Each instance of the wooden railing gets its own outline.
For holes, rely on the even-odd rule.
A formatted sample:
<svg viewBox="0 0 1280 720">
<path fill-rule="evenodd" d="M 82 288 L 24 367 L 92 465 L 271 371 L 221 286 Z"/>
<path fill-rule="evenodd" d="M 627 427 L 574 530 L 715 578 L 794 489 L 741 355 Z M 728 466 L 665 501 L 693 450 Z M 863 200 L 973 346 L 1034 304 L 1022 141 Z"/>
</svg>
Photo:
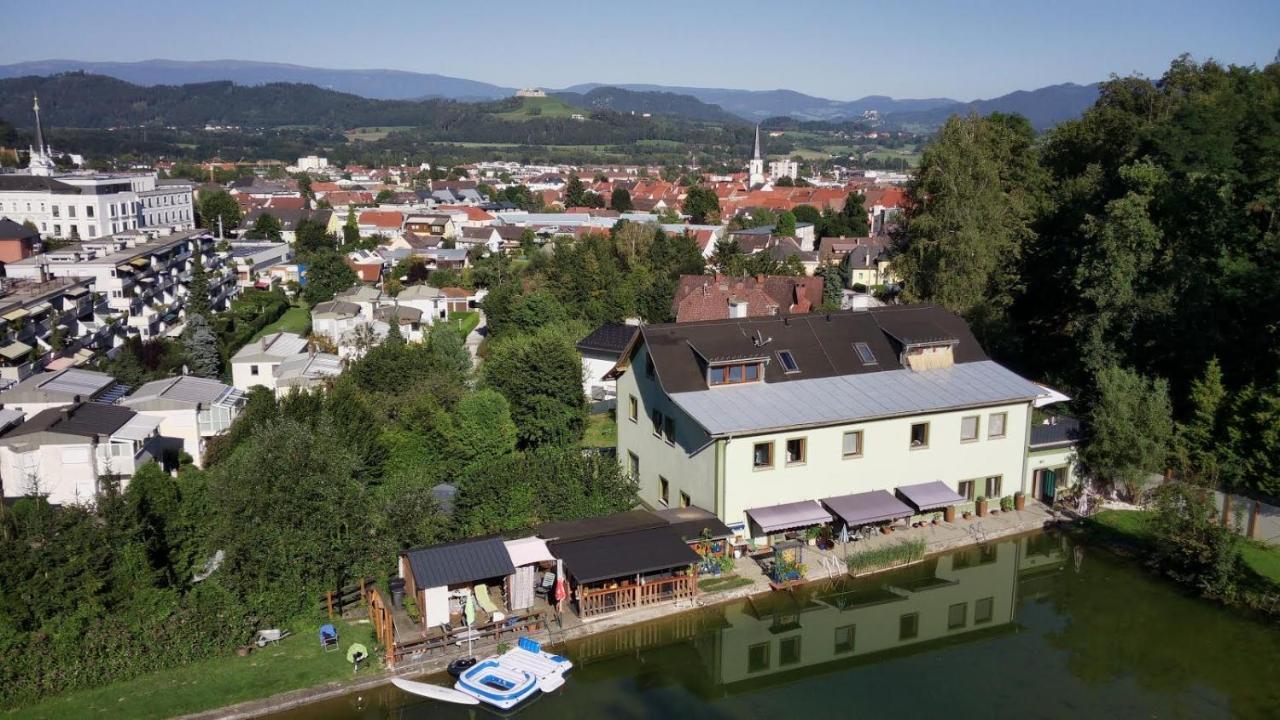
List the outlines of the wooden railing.
<svg viewBox="0 0 1280 720">
<path fill-rule="evenodd" d="M 475 634 L 472 639 L 474 643 L 483 643 L 532 634 L 536 632 L 548 630 L 549 626 L 545 613 L 538 612 L 520 617 L 513 622 L 510 618 L 506 620 L 475 625 L 470 628 Z M 392 664 L 412 656 L 426 654 L 439 650 L 447 653 L 452 650 L 459 650 L 465 646 L 465 642 L 459 644 L 459 638 L 466 628 L 460 628 L 458 632 L 441 634 L 434 637 L 411 640 L 396 644 L 388 656 Z"/>
<path fill-rule="evenodd" d="M 585 618 L 669 601 L 694 597 L 697 592 L 696 575 L 685 575 L 647 581 L 643 584 L 633 584 L 614 588 L 593 590 L 581 589 L 578 602 L 580 615 Z"/>
<path fill-rule="evenodd" d="M 373 590 L 375 584 L 372 579 L 364 578 L 355 583 L 335 590 L 328 591 L 320 597 L 320 610 L 326 612 L 329 618 L 340 617 L 348 607 L 367 601 L 369 593 Z"/>
</svg>

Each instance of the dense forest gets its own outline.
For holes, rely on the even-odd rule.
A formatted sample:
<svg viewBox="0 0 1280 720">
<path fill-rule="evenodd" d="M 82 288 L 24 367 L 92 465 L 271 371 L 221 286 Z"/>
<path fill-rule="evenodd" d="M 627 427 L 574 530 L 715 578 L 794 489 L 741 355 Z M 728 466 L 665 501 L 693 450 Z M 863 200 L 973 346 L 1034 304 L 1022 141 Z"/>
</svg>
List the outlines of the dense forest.
<svg viewBox="0 0 1280 720">
<path fill-rule="evenodd" d="M 968 317 L 989 350 L 1027 375 L 1066 388 L 1088 420 L 1083 459 L 1091 471 L 1133 485 L 1146 472 L 1173 468 L 1189 478 L 1280 497 L 1280 170 L 1280 63 L 1261 68 L 1223 66 L 1180 58 L 1160 79 L 1122 78 L 1103 84 L 1098 102 L 1080 118 L 1038 138 L 1022 117 L 998 114 L 951 119 L 926 151 L 910 192 L 913 204 L 896 236 L 897 267 L 904 277 L 906 298 L 938 302 Z"/>
</svg>

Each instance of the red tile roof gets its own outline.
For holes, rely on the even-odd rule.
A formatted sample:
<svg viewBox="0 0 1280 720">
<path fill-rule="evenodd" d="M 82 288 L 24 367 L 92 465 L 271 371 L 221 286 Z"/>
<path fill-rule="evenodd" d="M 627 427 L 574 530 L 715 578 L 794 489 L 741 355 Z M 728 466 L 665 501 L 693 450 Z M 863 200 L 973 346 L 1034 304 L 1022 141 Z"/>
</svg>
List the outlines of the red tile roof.
<svg viewBox="0 0 1280 720">
<path fill-rule="evenodd" d="M 822 304 L 823 280 L 819 277 L 760 276 L 750 277 L 735 277 L 700 275 L 682 275 L 671 307 L 678 323 L 730 318 L 730 301 L 745 302 L 747 315 L 751 317 L 807 313 Z"/>
<path fill-rule="evenodd" d="M 369 225 L 380 228 L 393 229 L 401 229 L 403 222 L 403 217 L 402 213 L 394 211 L 378 211 L 370 210 L 359 213 L 358 224 L 365 225 Z"/>
</svg>

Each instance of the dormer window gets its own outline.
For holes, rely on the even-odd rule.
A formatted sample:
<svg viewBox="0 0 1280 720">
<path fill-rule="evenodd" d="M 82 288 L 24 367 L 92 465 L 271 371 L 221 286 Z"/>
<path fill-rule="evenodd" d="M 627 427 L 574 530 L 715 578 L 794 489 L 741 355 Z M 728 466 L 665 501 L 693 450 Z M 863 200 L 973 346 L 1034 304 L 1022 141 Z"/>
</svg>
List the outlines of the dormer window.
<svg viewBox="0 0 1280 720">
<path fill-rule="evenodd" d="M 760 380 L 763 373 L 762 363 L 758 361 L 751 362 L 715 365 L 708 368 L 708 386 L 735 384 L 754 383 Z"/>
</svg>

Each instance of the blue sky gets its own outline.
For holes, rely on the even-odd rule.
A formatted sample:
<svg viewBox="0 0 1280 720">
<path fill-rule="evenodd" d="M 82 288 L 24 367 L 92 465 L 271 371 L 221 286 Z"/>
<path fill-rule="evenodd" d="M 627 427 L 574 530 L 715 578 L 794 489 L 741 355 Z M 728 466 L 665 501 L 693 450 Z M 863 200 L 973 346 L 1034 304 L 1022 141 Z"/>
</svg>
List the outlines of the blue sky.
<svg viewBox="0 0 1280 720">
<path fill-rule="evenodd" d="M 973 0 L 966 2 L 795 0 L 721 2 L 717 0 L 552 2 L 454 2 L 382 0 L 364 3 L 281 0 L 182 2 L 144 0 L 110 3 L 63 0 L 38 3 L 19 13 L 2 7 L 22 0 L 0 0 L 0 15 L 5 18 L 0 64 L 51 58 L 125 61 L 158 58 L 190 60 L 234 58 L 341 68 L 388 68 L 445 74 L 511 86 L 561 87 L 580 82 L 634 82 L 755 89 L 787 88 L 844 101 L 870 94 L 975 99 L 1067 81 L 1084 83 L 1105 79 L 1112 73 L 1159 75 L 1180 52 L 1237 64 L 1269 64 L 1280 47 L 1280 0 L 1195 2 L 1135 0 Z"/>
</svg>

